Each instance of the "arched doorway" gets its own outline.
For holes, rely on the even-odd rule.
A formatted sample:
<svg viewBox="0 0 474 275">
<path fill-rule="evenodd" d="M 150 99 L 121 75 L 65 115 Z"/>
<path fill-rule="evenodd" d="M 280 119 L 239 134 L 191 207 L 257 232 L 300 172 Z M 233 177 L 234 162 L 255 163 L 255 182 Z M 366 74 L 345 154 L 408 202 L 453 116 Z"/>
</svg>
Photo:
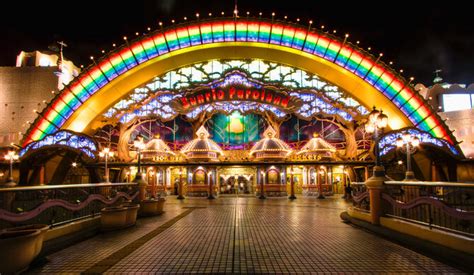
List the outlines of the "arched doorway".
<svg viewBox="0 0 474 275">
<path fill-rule="evenodd" d="M 243 196 L 247 195 L 252 196 L 255 194 L 255 176 L 256 170 L 251 167 L 227 167 L 218 169 L 219 180 L 218 193 L 224 195 L 236 195 Z"/>
</svg>

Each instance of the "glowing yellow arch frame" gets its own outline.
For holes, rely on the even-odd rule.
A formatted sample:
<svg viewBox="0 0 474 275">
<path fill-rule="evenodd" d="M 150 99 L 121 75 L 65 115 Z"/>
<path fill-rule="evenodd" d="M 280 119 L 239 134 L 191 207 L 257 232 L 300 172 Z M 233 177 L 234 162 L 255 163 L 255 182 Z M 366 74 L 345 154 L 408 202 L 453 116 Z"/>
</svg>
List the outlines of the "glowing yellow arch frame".
<svg viewBox="0 0 474 275">
<path fill-rule="evenodd" d="M 299 68 L 318 75 L 342 88 L 367 107 L 376 106 L 383 109 L 389 115 L 389 124 L 393 130 L 408 126 L 415 126 L 422 130 L 427 131 L 435 137 L 442 138 L 455 145 L 455 140 L 451 132 L 440 118 L 411 86 L 385 66 L 359 49 L 326 34 L 319 34 L 294 25 L 274 21 L 240 19 L 236 20 L 220 19 L 207 22 L 193 23 L 180 26 L 173 26 L 167 30 L 142 37 L 131 45 L 127 44 L 106 56 L 97 64 L 87 69 L 57 96 L 53 100 L 36 120 L 25 135 L 24 146 L 60 129 L 64 129 L 88 133 L 100 125 L 93 123 L 97 117 L 106 111 L 129 92 L 153 78 L 174 69 L 195 63 L 213 59 L 261 59 L 280 63 Z"/>
<path fill-rule="evenodd" d="M 147 82 L 154 77 L 161 75 L 171 70 L 191 64 L 214 59 L 244 59 L 251 58 L 267 60 L 293 66 L 320 76 L 345 90 L 367 107 L 376 106 L 383 109 L 390 119 L 389 124 L 393 130 L 412 125 L 405 115 L 380 92 L 357 76 L 346 71 L 334 64 L 318 57 L 286 47 L 257 43 L 235 42 L 233 43 L 217 43 L 204 46 L 184 49 L 172 52 L 143 63 L 117 78 L 97 92 L 94 96 L 81 105 L 62 128 L 78 132 L 89 132 L 94 126 L 92 122 L 135 88 Z"/>
</svg>

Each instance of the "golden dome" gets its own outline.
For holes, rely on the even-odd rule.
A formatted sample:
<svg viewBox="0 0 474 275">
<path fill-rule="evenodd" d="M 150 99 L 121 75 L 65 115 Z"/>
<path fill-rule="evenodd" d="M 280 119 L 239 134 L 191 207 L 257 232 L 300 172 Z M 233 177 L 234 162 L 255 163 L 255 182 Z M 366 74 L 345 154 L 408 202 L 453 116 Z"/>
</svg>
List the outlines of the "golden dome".
<svg viewBox="0 0 474 275">
<path fill-rule="evenodd" d="M 256 159 L 284 159 L 289 156 L 292 151 L 288 144 L 281 140 L 275 137 L 276 131 L 270 126 L 264 131 L 264 138 L 259 141 L 252 147 L 250 151 L 250 155 L 255 154 Z"/>
<path fill-rule="evenodd" d="M 156 134 L 154 139 L 153 139 L 146 143 L 145 148 L 142 152 L 143 156 L 142 155 L 143 159 L 152 159 L 156 157 L 160 157 L 172 155 L 176 155 L 162 139 L 160 139 L 160 134 Z"/>
<path fill-rule="evenodd" d="M 197 130 L 196 134 L 198 137 L 192 140 L 183 146 L 180 152 L 185 155 L 187 159 L 192 160 L 202 161 L 217 160 L 218 155 L 222 154 L 221 148 L 211 139 L 209 139 L 209 134 L 207 130 L 202 126 Z"/>
<path fill-rule="evenodd" d="M 319 155 L 321 157 L 326 157 L 331 158 L 333 157 L 333 153 L 336 152 L 336 148 L 332 145 L 323 139 L 319 137 L 317 133 L 313 133 L 313 138 L 308 141 L 300 150 L 297 154 L 315 155 Z"/>
</svg>

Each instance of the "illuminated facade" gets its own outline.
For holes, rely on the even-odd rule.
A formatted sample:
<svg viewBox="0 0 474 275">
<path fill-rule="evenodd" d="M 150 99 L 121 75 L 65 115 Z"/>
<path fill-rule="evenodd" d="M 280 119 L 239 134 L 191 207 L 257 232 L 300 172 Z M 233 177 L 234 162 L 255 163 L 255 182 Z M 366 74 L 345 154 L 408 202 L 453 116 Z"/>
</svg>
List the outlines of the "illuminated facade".
<svg viewBox="0 0 474 275">
<path fill-rule="evenodd" d="M 381 140 L 381 151 L 391 174 L 397 178 L 400 167 L 394 165 L 399 157 L 389 145 L 403 130 L 418 135 L 421 141 L 443 152 L 446 160 L 464 158 L 454 136 L 443 121 L 411 84 L 380 60 L 347 41 L 313 29 L 285 22 L 238 18 L 234 19 L 214 19 L 169 27 L 130 41 L 98 60 L 63 88 L 41 113 L 24 136 L 22 155 L 46 154 L 51 146 L 70 146 L 76 155 L 63 156 L 60 161 L 66 163 L 68 159 L 82 159 L 92 181 L 101 181 L 103 172 L 96 163 L 99 148 L 111 147 L 118 155 L 111 164 L 113 181 L 130 181 L 137 172 L 143 172 L 150 184 L 158 184 L 162 193 L 175 193 L 179 184 L 183 184 L 185 192 L 193 196 L 234 193 L 255 194 L 263 192 L 269 196 L 286 196 L 290 176 L 295 180 L 297 193 L 312 195 L 322 191 L 327 194 L 341 193 L 345 184 L 366 179 L 374 158 L 372 136 L 363 129 L 371 106 L 382 108 L 389 118 L 389 128 Z M 137 154 L 132 141 L 138 136 L 143 137 L 149 148 L 143 151 L 145 171 L 137 171 L 134 164 Z M 430 179 L 433 167 L 420 165 L 419 177 Z M 26 174 L 21 178 L 24 184 L 37 182 L 35 178 Z M 417 161 L 422 163 L 431 156 L 420 151 Z M 25 163 L 35 164 L 34 159 L 25 157 Z M 68 177 L 68 172 L 64 172 L 63 179 Z"/>
</svg>

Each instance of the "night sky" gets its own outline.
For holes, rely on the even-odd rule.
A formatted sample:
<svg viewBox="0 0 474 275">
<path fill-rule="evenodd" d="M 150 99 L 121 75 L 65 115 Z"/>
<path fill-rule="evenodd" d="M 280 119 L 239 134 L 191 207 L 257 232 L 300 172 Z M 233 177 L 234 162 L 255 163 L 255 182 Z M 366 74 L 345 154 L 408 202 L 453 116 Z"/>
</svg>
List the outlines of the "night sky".
<svg viewBox="0 0 474 275">
<path fill-rule="evenodd" d="M 264 17 L 271 18 L 271 11 L 276 13 L 275 19 L 282 19 L 285 14 L 290 22 L 299 17 L 305 24 L 311 19 L 315 22 L 314 26 L 325 25 L 327 30 L 337 30 L 337 34 L 341 37 L 346 33 L 350 34 L 349 40 L 354 43 L 359 39 L 363 48 L 371 47 L 374 54 L 384 53 L 383 61 L 393 61 L 395 70 L 404 69 L 404 77 L 414 76 L 417 83 L 432 84 L 435 69 L 443 69 L 441 75 L 445 81 L 452 83 L 474 83 L 474 26 L 469 9 L 459 3 L 445 2 L 448 6 L 433 3 L 423 6 L 413 6 L 415 1 L 368 2 L 364 1 L 319 1 L 315 0 L 303 1 L 260 1 L 238 0 L 238 6 L 241 17 L 247 11 L 256 16 L 261 11 Z M 29 3 L 21 1 L 11 2 L 2 8 L 2 14 L 0 18 L 0 32 L 2 39 L 0 55 L 0 66 L 13 66 L 17 54 L 22 50 L 30 51 L 37 49 L 43 50 L 56 41 L 63 40 L 69 45 L 65 50 L 65 57 L 79 64 L 89 65 L 89 55 L 100 56 L 100 50 L 112 48 L 112 43 L 122 43 L 122 36 L 134 37 L 136 32 L 145 32 L 147 27 L 157 28 L 160 20 L 166 25 L 171 25 L 171 18 L 182 23 L 184 15 L 190 19 L 195 18 L 195 13 L 199 12 L 203 18 L 210 12 L 217 16 L 223 10 L 227 16 L 231 14 L 234 6 L 234 0 L 209 1 L 199 0 L 132 1 L 127 5 L 114 1 L 71 1 L 72 8 L 65 8 L 65 1 L 54 0 Z"/>
</svg>

